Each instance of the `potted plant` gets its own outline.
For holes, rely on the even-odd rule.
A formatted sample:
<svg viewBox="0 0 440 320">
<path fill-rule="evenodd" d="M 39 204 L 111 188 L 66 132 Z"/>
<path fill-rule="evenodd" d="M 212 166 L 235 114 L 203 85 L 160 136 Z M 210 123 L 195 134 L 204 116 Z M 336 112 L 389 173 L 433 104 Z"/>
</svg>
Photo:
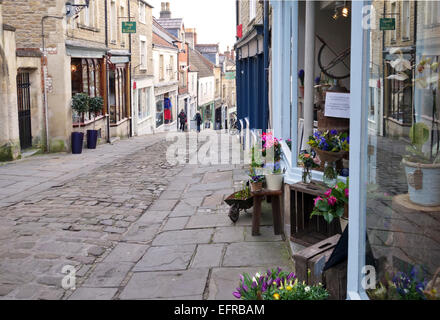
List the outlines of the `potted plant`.
<svg viewBox="0 0 440 320">
<path fill-rule="evenodd" d="M 79 130 L 81 130 L 81 123 L 84 113 L 89 110 L 89 95 L 82 93 L 78 93 L 72 97 L 72 109 L 78 114 L 79 118 L 78 125 L 79 123 Z M 83 132 L 72 132 L 71 137 L 72 154 L 81 154 L 83 146 L 84 134 Z"/>
<path fill-rule="evenodd" d="M 311 172 L 312 168 L 315 168 L 320 166 L 320 161 L 318 158 L 314 158 L 311 153 L 305 150 L 300 153 L 298 158 L 300 163 L 303 167 L 302 180 L 303 183 L 307 183 L 307 184 L 311 182 Z"/>
<path fill-rule="evenodd" d="M 103 105 L 103 101 L 102 97 L 97 96 L 95 97 L 91 97 L 89 103 L 89 110 L 93 115 L 93 130 L 87 130 L 87 148 L 92 149 L 96 149 L 97 142 L 98 136 L 98 130 L 95 130 L 95 124 L 96 116 L 102 112 Z"/>
<path fill-rule="evenodd" d="M 336 183 L 337 175 L 335 162 L 347 156 L 349 151 L 349 137 L 346 132 L 340 133 L 336 130 L 328 130 L 324 132 L 317 131 L 310 137 L 308 143 L 317 154 L 322 163 L 324 161 L 324 182 L 328 185 L 333 187 Z"/>
<path fill-rule="evenodd" d="M 298 77 L 300 81 L 299 91 L 301 99 L 302 98 L 304 98 L 304 76 L 305 74 L 303 69 L 300 69 L 298 73 Z"/>
<path fill-rule="evenodd" d="M 265 179 L 264 175 L 261 175 L 257 174 L 254 168 L 255 167 L 251 167 L 249 173 L 250 181 L 249 179 L 250 184 L 250 188 L 251 192 L 257 192 L 262 190 L 263 188 L 263 183 Z"/>
<path fill-rule="evenodd" d="M 439 118 L 436 95 L 439 87 L 439 62 L 432 62 L 431 58 L 423 56 L 417 65 L 412 65 L 411 62 L 405 59 L 401 50 L 397 48 L 389 52 L 392 54 L 397 54 L 397 58 L 389 63 L 396 73 L 387 77 L 387 79 L 394 79 L 403 82 L 406 87 L 412 86 L 410 76 L 414 72 L 416 75 L 415 83 L 418 90 L 423 90 L 429 93 L 432 98 L 431 129 L 425 122 L 415 122 L 410 129 L 409 136 L 412 144 L 407 149 L 408 154 L 403 158 L 402 162 L 405 167 L 407 177 L 409 197 L 412 202 L 419 205 L 428 206 L 440 206 L 440 141 Z M 415 112 L 413 107 L 412 112 L 412 119 L 414 119 Z M 426 146 L 428 140 L 430 145 Z"/>
<path fill-rule="evenodd" d="M 233 293 L 232 293 L 235 298 L 243 300 L 324 300 L 329 297 L 329 293 L 321 284 L 315 285 L 308 285 L 304 282 L 299 282 L 296 276 L 293 272 L 287 272 L 278 267 L 275 269 L 270 269 L 266 272 L 261 274 L 257 272 L 254 276 L 247 273 L 240 275 L 239 285 Z"/>
<path fill-rule="evenodd" d="M 281 153 L 282 155 L 281 144 L 277 138 L 273 137 L 272 133 L 268 132 L 269 133 L 263 133 L 262 138 L 263 145 L 262 154 L 266 159 L 266 164 L 264 164 L 264 168 L 266 184 L 267 189 L 272 191 L 281 190 L 282 186 L 283 178 L 283 173 L 284 173 L 281 169 Z"/>
<path fill-rule="evenodd" d="M 324 196 L 324 197 L 319 196 L 314 199 L 314 208 L 311 214 L 311 217 L 315 215 L 323 216 L 324 220 L 330 223 L 336 218 L 338 218 L 343 232 L 348 222 L 348 203 L 349 195 L 348 182 L 348 178 L 346 183 L 342 182 L 338 182 L 335 187 L 328 189 Z"/>
</svg>

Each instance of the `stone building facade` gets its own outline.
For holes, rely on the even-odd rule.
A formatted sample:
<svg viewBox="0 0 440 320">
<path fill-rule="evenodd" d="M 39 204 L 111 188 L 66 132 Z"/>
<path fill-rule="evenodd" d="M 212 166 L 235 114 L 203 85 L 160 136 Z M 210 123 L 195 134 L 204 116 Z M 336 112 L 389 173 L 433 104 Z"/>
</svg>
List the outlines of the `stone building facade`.
<svg viewBox="0 0 440 320">
<path fill-rule="evenodd" d="M 84 131 L 93 127 L 98 130 L 101 142 L 110 141 L 112 137 L 127 137 L 131 135 L 131 110 L 130 77 L 131 61 L 129 35 L 122 34 L 121 25 L 125 17 L 129 17 L 129 0 L 109 0 L 105 1 L 91 0 L 88 7 L 80 7 L 71 15 L 66 16 L 67 8 L 64 2 L 54 0 L 50 1 L 3 0 L 3 21 L 16 28 L 16 48 L 18 74 L 23 74 L 21 82 L 30 87 L 30 97 L 32 145 L 54 152 L 70 150 L 70 136 L 73 131 Z M 95 120 L 89 113 L 81 117 L 71 110 L 71 96 L 82 91 L 90 96 L 101 96 L 104 100 L 104 106 L 101 114 Z"/>
</svg>

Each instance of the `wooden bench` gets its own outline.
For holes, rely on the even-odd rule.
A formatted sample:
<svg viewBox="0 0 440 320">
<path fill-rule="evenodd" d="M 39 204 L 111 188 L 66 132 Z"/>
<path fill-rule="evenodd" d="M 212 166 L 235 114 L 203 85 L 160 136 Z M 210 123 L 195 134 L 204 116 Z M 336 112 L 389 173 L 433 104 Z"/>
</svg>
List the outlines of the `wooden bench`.
<svg viewBox="0 0 440 320">
<path fill-rule="evenodd" d="M 282 190 L 273 191 L 271 190 L 263 189 L 262 191 L 256 192 L 251 192 L 253 199 L 253 205 L 252 228 L 252 236 L 256 236 L 260 235 L 259 226 L 260 228 L 261 208 L 261 204 L 263 197 L 267 196 L 271 197 L 272 210 L 273 220 L 274 234 L 278 235 L 282 233 L 281 217 L 281 199 L 283 192 Z"/>
</svg>

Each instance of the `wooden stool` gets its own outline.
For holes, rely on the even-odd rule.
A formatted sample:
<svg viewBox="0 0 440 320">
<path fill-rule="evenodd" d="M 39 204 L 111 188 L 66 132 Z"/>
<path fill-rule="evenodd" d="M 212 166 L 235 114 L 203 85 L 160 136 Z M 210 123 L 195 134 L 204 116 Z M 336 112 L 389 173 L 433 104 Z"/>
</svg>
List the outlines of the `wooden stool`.
<svg viewBox="0 0 440 320">
<path fill-rule="evenodd" d="M 260 224 L 261 212 L 261 203 L 264 196 L 271 196 L 272 212 L 273 218 L 274 234 L 278 235 L 282 233 L 281 218 L 281 212 L 280 207 L 281 197 L 283 193 L 282 190 L 273 191 L 271 190 L 263 189 L 262 191 L 254 192 L 250 193 L 253 195 L 254 202 L 253 206 L 252 227 L 252 236 L 256 236 L 260 235 L 259 228 Z"/>
</svg>

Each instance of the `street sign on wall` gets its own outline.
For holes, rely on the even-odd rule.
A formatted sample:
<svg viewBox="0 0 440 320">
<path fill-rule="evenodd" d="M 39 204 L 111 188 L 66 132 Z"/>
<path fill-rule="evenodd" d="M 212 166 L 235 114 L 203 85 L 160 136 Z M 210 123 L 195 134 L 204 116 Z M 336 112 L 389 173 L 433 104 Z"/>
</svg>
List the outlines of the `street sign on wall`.
<svg viewBox="0 0 440 320">
<path fill-rule="evenodd" d="M 129 21 L 131 22 L 122 22 L 122 33 L 136 33 L 136 22 L 135 22 Z"/>
<path fill-rule="evenodd" d="M 380 30 L 395 30 L 395 18 L 381 18 L 380 21 Z"/>
</svg>

